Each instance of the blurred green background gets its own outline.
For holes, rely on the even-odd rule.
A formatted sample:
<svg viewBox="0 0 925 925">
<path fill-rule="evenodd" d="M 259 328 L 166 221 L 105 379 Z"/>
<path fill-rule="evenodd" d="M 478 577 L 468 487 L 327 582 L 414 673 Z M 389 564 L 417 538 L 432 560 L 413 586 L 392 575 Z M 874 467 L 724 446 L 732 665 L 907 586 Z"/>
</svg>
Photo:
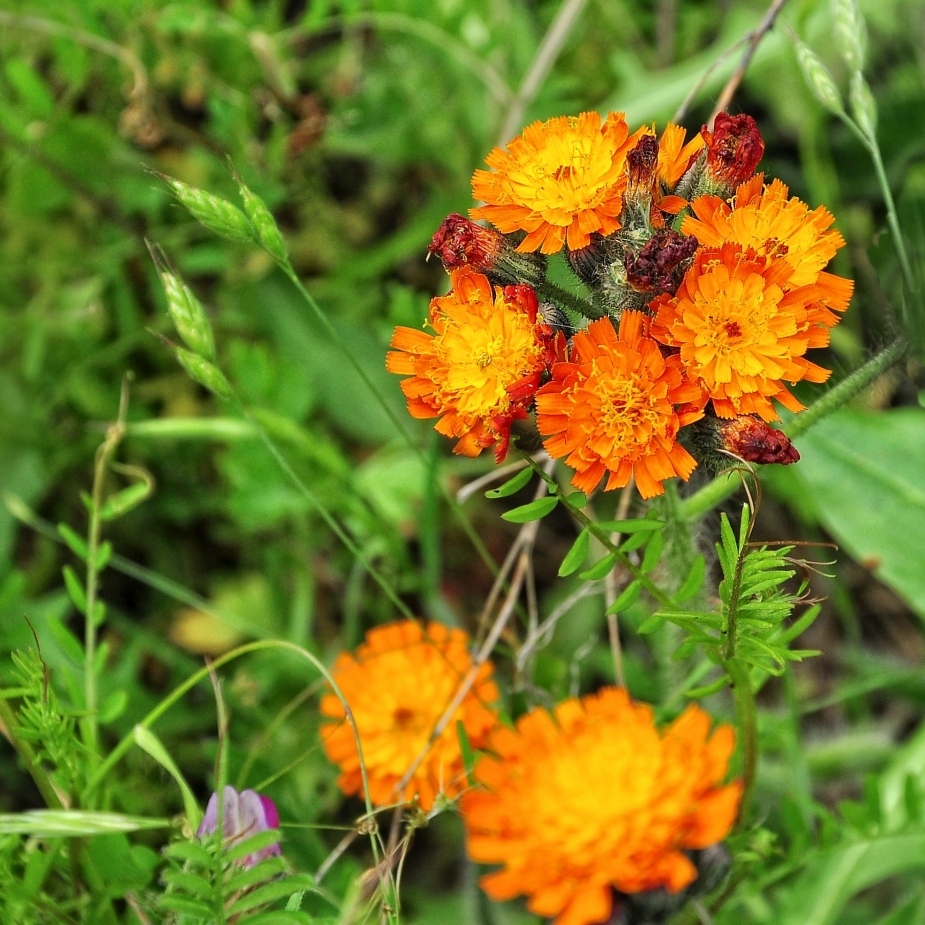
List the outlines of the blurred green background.
<svg viewBox="0 0 925 925">
<path fill-rule="evenodd" d="M 548 0 L 179 0 L 5 0 L 0 18 L 0 491 L 0 647 L 28 646 L 34 629 L 55 683 L 76 690 L 81 670 L 72 645 L 80 625 L 61 585 L 61 567 L 74 559 L 52 530 L 61 521 L 84 533 L 94 453 L 118 407 L 121 381 L 131 371 L 129 429 L 119 459 L 152 473 L 153 497 L 105 530 L 125 564 L 104 574 L 111 664 L 100 693 L 115 731 L 122 732 L 211 654 L 247 639 L 281 636 L 329 658 L 396 613 L 243 421 L 189 379 L 152 332 L 171 333 L 164 300 L 144 239 L 158 243 L 211 312 L 222 367 L 300 475 L 417 612 L 472 627 L 493 578 L 437 488 L 456 490 L 493 463 L 453 458 L 425 422 L 404 424 L 422 453 L 410 447 L 293 288 L 262 251 L 212 237 L 177 204 L 153 170 L 235 200 L 231 164 L 277 215 L 298 273 L 387 401 L 406 419 L 396 378 L 384 372 L 384 355 L 395 324 L 420 325 L 430 298 L 447 286 L 441 267 L 424 261 L 426 245 L 443 216 L 470 206 L 469 178 L 508 125 L 513 134 L 530 120 L 592 109 L 625 110 L 631 123 L 668 121 L 707 73 L 682 122 L 696 132 L 741 55 L 741 46 L 711 67 L 762 19 L 766 4 L 744 0 L 596 0 L 569 4 L 578 14 L 549 73 L 523 97 L 522 83 L 562 4 Z M 767 473 L 759 530 L 763 538 L 837 542 L 842 549 L 807 556 L 838 561 L 812 584 L 828 602 L 807 644 L 825 652 L 767 695 L 763 794 L 792 841 L 808 826 L 804 797 L 790 792 L 797 740 L 800 772 L 825 807 L 860 793 L 863 773 L 884 767 L 925 706 L 922 621 L 925 616 L 925 426 L 920 343 L 914 340 L 910 356 L 858 402 L 797 441 L 804 460 L 793 469 Z M 763 168 L 811 205 L 826 204 L 848 241 L 832 269 L 856 280 L 856 297 L 823 363 L 840 379 L 896 334 L 897 310 L 915 317 L 917 304 L 903 300 L 875 176 L 860 142 L 819 107 L 802 81 L 786 26 L 816 48 L 844 88 L 848 79 L 833 47 L 828 3 L 790 0 L 776 29 L 762 42 L 731 109 L 755 115 L 768 146 Z M 266 780 L 286 822 L 350 820 L 319 747 L 312 699 L 279 713 L 308 683 L 301 665 L 273 654 L 228 672 L 233 769 L 249 787 Z M 925 254 L 925 5 L 920 0 L 863 2 L 870 32 L 867 73 L 877 101 L 883 158 L 918 267 Z M 406 876 L 412 922 L 441 923 L 476 907 L 473 877 L 458 871 L 457 821 L 448 817 L 420 837 L 427 846 Z M 579 601 L 537 663 L 538 681 L 556 696 L 612 678 L 599 599 Z M 215 706 L 204 688 L 187 709 L 168 715 L 158 732 L 204 796 L 215 752 Z M 145 756 L 133 755 L 124 794 L 125 811 L 169 814 L 178 811 L 177 797 Z M 542 528 L 535 564 L 543 613 L 575 587 L 551 578 L 575 534 L 555 518 Z M 461 509 L 496 561 L 502 559 L 516 528 L 499 520 L 501 507 L 476 493 Z M 296 864 L 314 871 L 338 834 L 294 828 L 288 852 Z M 2 761 L 0 803 L 5 811 L 37 805 L 31 784 L 10 760 Z M 627 670 L 635 694 L 657 700 L 660 684 L 642 644 L 629 642 Z M 344 884 L 360 869 L 361 857 L 335 869 Z M 706 546 L 715 538 L 715 519 L 701 528 Z M 753 922 L 772 915 L 755 900 Z M 495 912 L 498 923 L 525 919 Z"/>
</svg>

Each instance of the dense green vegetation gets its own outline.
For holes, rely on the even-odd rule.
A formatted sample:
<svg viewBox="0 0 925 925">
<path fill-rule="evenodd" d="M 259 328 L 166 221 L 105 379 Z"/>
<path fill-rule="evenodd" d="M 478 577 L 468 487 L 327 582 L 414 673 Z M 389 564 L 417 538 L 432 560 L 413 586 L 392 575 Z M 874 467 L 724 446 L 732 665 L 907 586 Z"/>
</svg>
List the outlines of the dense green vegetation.
<svg viewBox="0 0 925 925">
<path fill-rule="evenodd" d="M 409 612 L 475 631 L 496 570 L 519 528 L 499 515 L 532 499 L 532 488 L 499 500 L 459 490 L 494 467 L 490 455 L 463 460 L 424 422 L 412 421 L 383 359 L 395 325 L 418 327 L 447 277 L 425 249 L 441 218 L 471 205 L 470 177 L 490 149 L 532 120 L 591 109 L 625 111 L 631 124 L 672 120 L 698 131 L 735 66 L 766 5 L 752 0 L 591 0 L 567 29 L 560 55 L 533 87 L 524 83 L 561 6 L 548 0 L 176 0 L 10 0 L 0 12 L 0 519 L 0 729 L 0 922 L 148 922 L 167 871 L 213 862 L 160 851 L 182 837 L 183 794 L 165 768 L 167 753 L 201 807 L 215 788 L 217 762 L 229 783 L 270 793 L 279 808 L 293 894 L 321 867 L 363 806 L 342 797 L 318 740 L 320 675 L 300 653 L 260 647 L 220 669 L 225 736 L 207 675 L 153 726 L 155 741 L 131 739 L 134 727 L 211 658 L 242 643 L 283 639 L 328 665 L 373 627 Z M 925 311 L 925 8 L 916 0 L 861 3 L 869 34 L 865 70 L 878 110 L 877 138 L 913 269 L 905 285 L 878 177 L 862 141 L 819 103 L 799 70 L 790 29 L 825 59 L 847 100 L 849 74 L 834 42 L 828 2 L 791 0 L 758 48 L 730 110 L 754 115 L 767 145 L 763 168 L 812 206 L 826 204 L 848 242 L 831 269 L 856 281 L 856 295 L 822 362 L 839 382 L 900 336 L 909 349 L 876 383 L 795 440 L 803 459 L 797 466 L 764 470 L 752 539 L 794 546 L 808 584 L 821 612 L 797 645 L 822 652 L 771 678 L 758 695 L 758 769 L 751 816 L 730 843 L 736 867 L 717 904 L 680 912 L 676 922 L 925 923 L 925 682 L 925 477 Z M 527 625 L 502 638 L 495 656 L 507 712 L 601 687 L 615 679 L 602 596 L 579 594 L 524 678 L 516 652 Z M 417 833 L 401 877 L 402 923 L 518 925 L 539 921 L 516 904 L 494 906 L 480 894 L 455 813 L 446 812 Z M 635 633 L 655 608 L 645 595 L 623 614 L 623 667 L 630 692 L 673 717 L 688 686 L 685 663 L 671 661 L 683 631 L 658 621 Z M 235 172 L 274 214 L 305 297 L 268 252 L 251 241 L 219 239 L 180 206 L 164 175 L 240 204 Z M 220 365 L 241 401 L 225 402 L 191 379 L 162 338 L 177 339 L 149 244 L 208 308 Z M 368 840 L 360 839 L 326 871 L 322 895 L 305 894 L 301 910 L 320 923 L 378 921 L 354 882 L 372 864 Z M 582 585 L 577 574 L 555 577 L 577 533 L 562 505 L 541 524 L 531 559 L 539 614 L 545 617 Z M 73 807 L 166 821 L 163 827 L 68 839 L 11 815 L 54 803 L 63 792 L 87 798 Z M 98 598 L 106 604 L 97 645 L 96 720 L 88 720 L 84 617 L 88 494 L 121 499 L 103 511 Z M 706 504 L 689 525 L 714 598 L 720 581 L 720 515 Z M 14 755 L 11 739 L 50 770 L 45 790 Z M 733 700 L 725 690 L 703 701 L 716 717 L 735 720 Z M 796 391 L 808 405 L 828 388 L 803 384 Z M 738 524 L 743 495 L 721 508 Z M 616 499 L 606 498 L 596 513 L 611 520 Z M 727 529 L 726 554 L 746 556 Z M 131 747 L 105 761 L 123 736 Z M 698 473 L 683 498 L 709 481 Z"/>
</svg>

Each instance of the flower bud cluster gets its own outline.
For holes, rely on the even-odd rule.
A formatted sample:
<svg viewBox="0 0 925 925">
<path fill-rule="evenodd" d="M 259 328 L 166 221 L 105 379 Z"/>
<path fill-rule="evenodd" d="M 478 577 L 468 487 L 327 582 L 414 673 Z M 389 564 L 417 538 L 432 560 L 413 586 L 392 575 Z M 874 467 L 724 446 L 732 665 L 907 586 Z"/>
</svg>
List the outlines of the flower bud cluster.
<svg viewBox="0 0 925 925">
<path fill-rule="evenodd" d="M 452 292 L 431 302 L 430 333 L 406 328 L 396 330 L 387 368 L 407 377 L 402 384 L 412 416 L 439 418 L 436 430 L 459 439 L 454 451 L 472 456 L 491 446 L 503 458 L 512 422 L 533 411 L 547 451 L 575 470 L 573 485 L 583 491 L 623 487 L 633 478 L 643 498 L 661 494 L 666 478 L 688 478 L 698 463 L 713 471 L 735 459 L 764 464 L 796 462 L 798 455 L 785 436 L 768 425 L 778 419 L 778 403 L 795 412 L 803 407 L 788 387 L 800 381 L 823 382 L 829 373 L 806 358 L 808 350 L 828 345 L 830 331 L 850 302 L 853 284 L 825 269 L 844 241 L 825 207 L 809 208 L 780 183 L 757 172 L 766 145 L 752 116 L 721 113 L 689 141 L 683 128 L 669 124 L 659 136 L 650 125 L 631 131 L 622 113 L 585 113 L 536 123 L 487 157 L 488 170 L 475 171 L 472 195 L 483 204 L 444 220 L 428 248 L 452 276 Z M 583 300 L 548 279 L 549 258 L 558 253 L 589 297 Z M 802 64 L 825 82 L 817 63 L 804 55 Z"/>
</svg>

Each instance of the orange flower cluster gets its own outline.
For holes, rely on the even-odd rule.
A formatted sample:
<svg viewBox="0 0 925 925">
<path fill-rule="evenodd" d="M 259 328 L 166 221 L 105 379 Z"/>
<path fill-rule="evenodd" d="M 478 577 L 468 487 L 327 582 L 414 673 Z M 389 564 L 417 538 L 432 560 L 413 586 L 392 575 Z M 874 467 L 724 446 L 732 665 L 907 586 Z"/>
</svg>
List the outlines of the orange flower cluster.
<svg viewBox="0 0 925 925">
<path fill-rule="evenodd" d="M 852 282 L 825 270 L 844 241 L 825 207 L 810 209 L 777 180 L 767 184 L 757 169 L 765 147 L 752 117 L 722 113 L 689 142 L 683 129 L 669 124 L 659 138 L 649 125 L 631 132 L 622 113 L 584 114 L 534 123 L 504 148 L 493 150 L 473 178 L 473 195 L 484 203 L 469 214 L 494 225 L 486 228 L 457 214 L 445 220 L 429 248 L 452 274 L 451 294 L 432 300 L 430 322 L 436 336 L 406 328 L 396 330 L 387 368 L 408 377 L 402 384 L 412 416 L 438 418 L 437 431 L 458 438 L 456 451 L 471 456 L 493 446 L 499 461 L 506 452 L 512 423 L 533 411 L 547 451 L 575 469 L 573 484 L 584 492 L 625 486 L 632 476 L 644 499 L 662 493 L 666 478 L 688 478 L 698 462 L 716 469 L 719 457 L 705 446 L 751 462 L 791 462 L 799 456 L 780 433 L 757 423 L 778 420 L 776 402 L 795 413 L 804 407 L 789 388 L 800 381 L 823 383 L 830 373 L 807 358 L 809 349 L 824 347 L 852 295 Z M 569 267 L 592 293 L 587 304 L 548 281 L 546 257 L 562 251 Z M 738 420 L 748 440 L 727 440 L 726 422 Z"/>
<path fill-rule="evenodd" d="M 477 862 L 502 865 L 502 869 L 483 878 L 482 886 L 491 897 L 501 900 L 526 894 L 530 911 L 554 919 L 555 925 L 593 925 L 611 920 L 615 891 L 631 893 L 663 887 L 675 893 L 694 881 L 698 873 L 686 851 L 712 846 L 726 837 L 736 817 L 741 794 L 740 783 L 722 785 L 734 743 L 733 729 L 723 725 L 710 734 L 710 717 L 694 704 L 662 732 L 654 725 L 651 707 L 633 703 L 623 689 L 608 688 L 595 695 L 563 701 L 551 714 L 540 708 L 520 718 L 515 729 L 500 729 L 491 738 L 492 753 L 479 759 L 474 774 L 481 787 L 462 796 L 461 808 L 467 830 L 469 855 Z"/>
<path fill-rule="evenodd" d="M 489 895 L 499 900 L 526 894 L 531 911 L 554 918 L 557 925 L 595 925 L 610 919 L 615 893 L 631 894 L 663 887 L 677 893 L 699 876 L 690 853 L 723 841 L 737 815 L 741 783 L 723 784 L 735 740 L 731 727 L 721 725 L 711 733 L 709 716 L 693 704 L 663 731 L 654 725 L 652 708 L 632 702 L 623 689 L 613 688 L 559 704 L 551 714 L 540 708 L 521 717 L 515 729 L 502 725 L 492 704 L 499 698 L 489 663 L 474 667 L 465 633 L 439 624 L 404 620 L 371 630 L 355 654 L 341 654 L 331 672 L 340 694 L 328 693 L 321 701 L 323 747 L 340 769 L 339 785 L 346 795 L 364 795 L 363 769 L 371 803 L 378 808 L 414 801 L 424 811 L 432 810 L 438 797 L 459 798 L 471 857 L 478 862 L 504 866 L 481 881 Z M 468 782 L 460 743 L 462 729 L 473 751 L 481 752 Z M 362 752 L 362 760 L 341 697 L 348 703 Z M 435 727 L 453 703 L 456 711 L 437 735 Z"/>
<path fill-rule="evenodd" d="M 333 666 L 332 677 L 350 708 L 360 740 L 368 784 L 368 797 L 375 807 L 415 800 L 424 811 L 431 809 L 438 794 L 454 799 L 466 786 L 465 769 L 457 724 L 462 724 L 472 749 L 483 748 L 497 721 L 493 705 L 499 697 L 490 663 L 480 666 L 474 683 L 440 734 L 431 742 L 432 734 L 473 665 L 468 649 L 468 634 L 433 622 L 424 625 L 410 619 L 372 629 L 355 654 L 341 654 Z M 363 795 L 363 780 L 355 736 L 340 698 L 333 693 L 323 696 L 319 710 L 329 721 L 322 730 L 323 747 L 330 760 L 340 767 L 339 787 L 348 795 Z M 419 761 L 419 765 L 404 786 L 399 786 L 406 774 Z"/>
</svg>

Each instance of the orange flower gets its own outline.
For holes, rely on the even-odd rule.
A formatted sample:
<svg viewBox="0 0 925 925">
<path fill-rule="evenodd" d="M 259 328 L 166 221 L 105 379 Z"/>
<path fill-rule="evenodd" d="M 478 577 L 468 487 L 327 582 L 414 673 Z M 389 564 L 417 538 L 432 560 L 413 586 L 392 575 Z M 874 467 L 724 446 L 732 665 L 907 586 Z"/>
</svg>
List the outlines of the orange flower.
<svg viewBox="0 0 925 925">
<path fill-rule="evenodd" d="M 373 628 L 355 654 L 340 654 L 331 672 L 350 706 L 359 733 L 368 780 L 370 800 L 376 807 L 418 798 L 422 810 L 430 810 L 438 793 L 454 799 L 467 784 L 457 725 L 460 721 L 474 750 L 483 747 L 497 717 L 490 705 L 499 698 L 490 663 L 481 665 L 475 683 L 402 792 L 396 790 L 399 781 L 426 748 L 435 725 L 446 710 L 472 666 L 467 633 L 432 622 L 425 626 L 411 619 Z M 339 698 L 329 693 L 321 699 L 320 713 L 335 722 L 323 726 L 323 745 L 327 756 L 342 769 L 338 784 L 346 795 L 362 794 L 362 780 L 354 736 Z"/>
<path fill-rule="evenodd" d="M 618 219 L 622 206 L 622 194 L 626 180 L 624 173 L 626 155 L 646 129 L 630 135 L 623 113 L 610 113 L 602 125 L 599 113 L 586 112 L 576 117 L 559 117 L 531 124 L 504 149 L 495 148 L 485 160 L 494 171 L 477 170 L 473 178 L 473 196 L 488 204 L 470 211 L 472 217 L 491 221 L 501 232 L 525 231 L 527 235 L 517 248 L 523 252 L 540 250 L 545 254 L 557 253 L 564 245 L 571 249 L 583 248 L 590 243 L 592 233 L 611 234 L 620 227 Z"/>
<path fill-rule="evenodd" d="M 573 338 L 568 361 L 553 365 L 552 380 L 537 392 L 537 427 L 546 438 L 545 449 L 554 458 L 566 457 L 566 463 L 577 471 L 571 484 L 587 493 L 593 491 L 605 474 L 610 473 L 604 490 L 625 486 L 632 475 L 643 499 L 663 493 L 662 481 L 676 475 L 687 480 L 696 465 L 694 458 L 675 441 L 680 427 L 702 417 L 702 392 L 683 377 L 678 357 L 664 358 L 657 344 L 647 336 L 647 318 L 640 312 L 623 311 L 618 335 L 608 318 L 597 320 Z M 687 409 L 674 407 L 689 402 Z"/>
<path fill-rule="evenodd" d="M 688 376 L 703 387 L 719 417 L 730 418 L 740 414 L 758 414 L 767 422 L 778 418 L 770 399 L 776 399 L 793 412 L 804 407 L 785 387 L 782 380 L 824 382 L 830 372 L 806 360 L 802 354 L 821 339 L 814 329 L 826 321 L 818 301 L 825 295 L 821 287 L 809 285 L 792 288 L 794 269 L 785 259 L 760 257 L 751 250 L 744 254 L 736 245 L 726 245 L 719 250 L 705 249 L 697 253 L 675 296 L 663 295 L 650 304 L 657 315 L 651 329 L 653 338 L 668 346 L 680 348 L 680 359 Z"/>
<path fill-rule="evenodd" d="M 551 714 L 540 708 L 520 718 L 515 729 L 504 728 L 492 735 L 491 746 L 497 757 L 484 756 L 476 763 L 475 778 L 486 789 L 467 792 L 460 804 L 468 836 L 468 854 L 478 863 L 502 863 L 504 868 L 481 879 L 482 886 L 493 899 L 504 900 L 526 893 L 529 909 L 537 915 L 555 918 L 554 925 L 595 925 L 611 919 L 614 889 L 627 894 L 664 887 L 676 893 L 697 878 L 696 868 L 683 851 L 709 847 L 726 837 L 736 817 L 742 789 L 738 782 L 720 787 L 735 742 L 732 727 L 720 726 L 710 735 L 710 717 L 694 704 L 662 732 L 655 727 L 651 707 L 633 703 L 622 688 L 607 688 L 595 695 L 563 701 Z"/>
<path fill-rule="evenodd" d="M 791 288 L 816 284 L 822 291 L 822 301 L 833 309 L 843 310 L 848 307 L 853 289 L 853 281 L 828 273 L 823 269 L 845 243 L 841 233 L 830 228 L 835 218 L 822 206 L 812 210 L 796 197 L 788 198 L 788 187 L 776 179 L 764 187 L 761 173 L 739 187 L 731 205 L 716 196 L 700 196 L 691 204 L 695 215 L 686 217 L 681 228 L 683 233 L 693 235 L 705 247 L 718 248 L 727 243 L 738 244 L 743 251 L 751 248 L 760 256 L 784 259 L 794 271 L 789 283 Z"/>
<path fill-rule="evenodd" d="M 398 352 L 388 353 L 386 363 L 388 371 L 411 377 L 400 383 L 413 418 L 441 417 L 435 427 L 442 435 L 460 438 L 453 452 L 475 457 L 485 448 L 496 444 L 496 458 L 500 461 L 507 451 L 512 421 L 526 416 L 526 410 L 553 355 L 554 331 L 537 319 L 538 303 L 534 290 L 525 284 L 494 288 L 486 277 L 465 266 L 451 272 L 452 290 L 448 295 L 431 300 L 430 325 L 436 334 L 398 326 L 390 343 Z"/>
<path fill-rule="evenodd" d="M 668 189 L 673 189 L 704 147 L 706 143 L 699 133 L 685 144 L 686 130 L 682 127 L 669 123 L 665 128 L 659 141 L 658 176 Z"/>
</svg>

